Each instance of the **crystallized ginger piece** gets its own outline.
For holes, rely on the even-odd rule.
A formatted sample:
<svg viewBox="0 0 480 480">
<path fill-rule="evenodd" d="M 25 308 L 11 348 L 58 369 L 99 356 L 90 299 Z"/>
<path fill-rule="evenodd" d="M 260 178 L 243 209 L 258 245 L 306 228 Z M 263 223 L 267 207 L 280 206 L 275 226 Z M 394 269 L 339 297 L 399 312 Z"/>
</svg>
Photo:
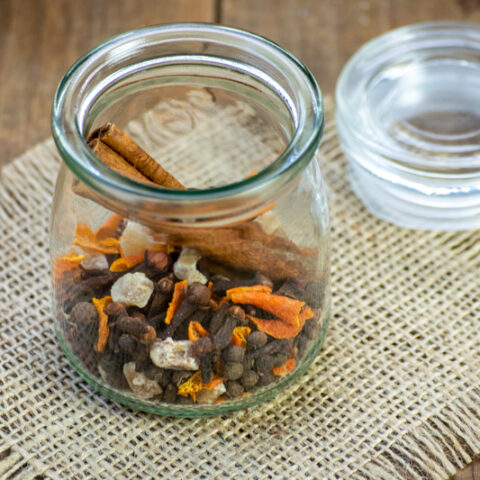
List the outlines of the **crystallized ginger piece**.
<svg viewBox="0 0 480 480">
<path fill-rule="evenodd" d="M 184 341 L 175 341 L 169 337 L 162 341 L 156 340 L 151 346 L 150 353 L 150 357 L 153 363 L 160 368 L 180 370 L 199 370 L 199 361 L 192 353 L 192 342 L 188 340 Z"/>
<path fill-rule="evenodd" d="M 154 289 L 153 282 L 143 273 L 138 272 L 136 273 L 127 273 L 120 277 L 112 286 L 111 291 L 111 295 L 114 302 L 123 304 L 126 306 L 135 306 L 142 308 L 146 306 Z"/>
</svg>

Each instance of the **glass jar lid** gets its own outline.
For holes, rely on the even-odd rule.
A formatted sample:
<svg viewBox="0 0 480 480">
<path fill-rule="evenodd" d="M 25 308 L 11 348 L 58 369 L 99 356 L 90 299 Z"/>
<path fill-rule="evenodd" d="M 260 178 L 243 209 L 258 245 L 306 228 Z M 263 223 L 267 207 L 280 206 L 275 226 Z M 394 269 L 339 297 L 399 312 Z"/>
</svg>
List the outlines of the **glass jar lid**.
<svg viewBox="0 0 480 480">
<path fill-rule="evenodd" d="M 480 95 L 480 27 L 474 24 L 447 22 L 433 22 L 404 27 L 380 36 L 363 46 L 348 62 L 341 74 L 337 86 L 337 126 L 342 146 L 349 160 L 349 174 L 354 190 L 374 214 L 396 224 L 412 228 L 443 230 L 453 230 L 473 228 L 480 226 Z"/>
</svg>

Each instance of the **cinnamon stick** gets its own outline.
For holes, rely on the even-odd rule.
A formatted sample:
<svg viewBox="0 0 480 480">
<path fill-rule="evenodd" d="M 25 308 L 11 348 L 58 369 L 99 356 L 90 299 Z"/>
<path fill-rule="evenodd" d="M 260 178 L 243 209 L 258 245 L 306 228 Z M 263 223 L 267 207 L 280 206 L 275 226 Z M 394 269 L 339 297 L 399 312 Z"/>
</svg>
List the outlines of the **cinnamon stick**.
<svg viewBox="0 0 480 480">
<path fill-rule="evenodd" d="M 199 228 L 161 228 L 168 237 L 168 244 L 193 248 L 215 261 L 242 270 L 261 271 L 273 280 L 278 280 L 290 277 L 309 277 L 312 273 L 312 260 L 318 251 L 313 248 L 299 247 L 289 240 L 280 236 L 267 234 L 258 222 L 249 221 L 239 225 L 217 229 Z M 151 157 L 115 124 L 109 123 L 93 132 L 88 142 L 93 151 L 106 165 L 129 178 L 142 182 L 170 188 L 185 189 L 185 187 Z"/>
<path fill-rule="evenodd" d="M 107 124 L 93 132 L 89 139 L 97 139 L 108 146 L 127 161 L 130 165 L 153 183 L 167 188 L 178 189 L 187 189 L 178 180 L 167 171 L 154 159 L 149 155 L 129 136 L 115 124 L 111 123 Z"/>
<path fill-rule="evenodd" d="M 92 150 L 99 158 L 105 164 L 112 169 L 125 176 L 139 182 L 154 185 L 156 184 L 151 181 L 131 164 L 125 160 L 125 158 L 112 149 L 98 138 L 89 139 L 88 144 Z"/>
<path fill-rule="evenodd" d="M 207 257 L 224 265 L 228 265 L 240 270 L 260 271 L 273 280 L 280 280 L 288 277 L 309 278 L 314 270 L 314 264 L 312 260 L 318 252 L 316 248 L 299 247 L 287 239 L 274 235 L 267 235 L 258 222 L 249 222 L 228 228 L 207 229 L 209 228 L 184 229 L 170 233 L 168 239 L 169 243 L 196 249 Z"/>
</svg>

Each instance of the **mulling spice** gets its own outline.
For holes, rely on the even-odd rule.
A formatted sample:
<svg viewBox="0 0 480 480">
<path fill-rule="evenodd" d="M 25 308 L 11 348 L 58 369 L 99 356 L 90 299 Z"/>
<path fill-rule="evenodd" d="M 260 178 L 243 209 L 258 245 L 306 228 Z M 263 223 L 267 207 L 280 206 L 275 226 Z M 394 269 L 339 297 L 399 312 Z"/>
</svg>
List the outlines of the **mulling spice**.
<svg viewBox="0 0 480 480">
<path fill-rule="evenodd" d="M 77 353 L 91 371 L 97 369 L 105 382 L 115 388 L 128 389 L 140 398 L 182 404 L 186 402 L 211 403 L 239 398 L 292 372 L 316 329 L 319 305 L 302 296 L 310 287 L 300 280 L 305 268 L 294 258 L 311 255 L 307 249 L 302 249 L 281 237 L 265 233 L 256 222 L 251 221 L 237 228 L 216 229 L 214 234 L 223 238 L 220 243 L 202 228 L 169 236 L 169 243 L 164 243 L 150 230 L 115 214 L 94 231 L 84 223 L 77 224 L 72 244 L 77 250 L 57 258 L 54 272 L 64 291 L 64 309 L 70 316 L 66 335 Z M 133 168 L 145 181 L 156 183 L 160 177 L 174 183 L 175 179 L 153 165 L 147 155 L 139 164 L 130 157 L 140 155 L 136 145 L 115 126 L 110 125 L 98 131 L 90 142 L 98 156 L 104 155 L 120 169 L 130 165 L 123 173 L 130 175 Z M 203 258 L 220 262 L 224 273 L 230 270 L 232 278 L 218 275 L 200 262 Z M 238 267 L 250 271 L 250 278 L 236 278 Z M 252 260 L 261 258 L 258 264 L 262 271 L 252 271 Z M 240 251 L 240 255 L 231 256 L 232 246 Z M 84 333 L 86 326 L 96 334 Z M 286 248 L 289 253 L 288 258 L 283 255 Z"/>
</svg>

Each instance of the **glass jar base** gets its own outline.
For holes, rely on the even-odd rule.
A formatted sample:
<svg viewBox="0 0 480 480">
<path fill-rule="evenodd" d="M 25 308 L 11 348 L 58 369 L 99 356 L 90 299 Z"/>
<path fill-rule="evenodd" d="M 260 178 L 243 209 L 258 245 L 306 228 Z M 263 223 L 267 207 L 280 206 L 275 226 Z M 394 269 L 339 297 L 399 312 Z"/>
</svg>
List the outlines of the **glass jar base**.
<svg viewBox="0 0 480 480">
<path fill-rule="evenodd" d="M 459 231 L 480 228 L 480 193 L 465 195 L 454 194 L 442 197 L 424 194 L 418 192 L 376 176 L 353 161 L 349 159 L 348 177 L 354 191 L 370 212 L 381 219 L 401 227 L 424 230 L 447 231 Z"/>
<path fill-rule="evenodd" d="M 303 357 L 299 366 L 290 374 L 284 377 L 276 383 L 241 399 L 203 405 L 194 404 L 191 406 L 162 403 L 141 399 L 130 394 L 121 392 L 110 387 L 97 377 L 93 375 L 77 357 L 71 348 L 62 331 L 56 327 L 56 335 L 61 348 L 74 368 L 80 376 L 84 380 L 96 391 L 108 398 L 123 405 L 138 410 L 159 415 L 177 417 L 204 417 L 225 414 L 257 405 L 272 399 L 288 386 L 305 374 L 319 353 L 323 345 L 328 328 L 330 317 L 330 307 L 325 312 L 321 322 L 322 327 L 318 336 Z"/>
</svg>

